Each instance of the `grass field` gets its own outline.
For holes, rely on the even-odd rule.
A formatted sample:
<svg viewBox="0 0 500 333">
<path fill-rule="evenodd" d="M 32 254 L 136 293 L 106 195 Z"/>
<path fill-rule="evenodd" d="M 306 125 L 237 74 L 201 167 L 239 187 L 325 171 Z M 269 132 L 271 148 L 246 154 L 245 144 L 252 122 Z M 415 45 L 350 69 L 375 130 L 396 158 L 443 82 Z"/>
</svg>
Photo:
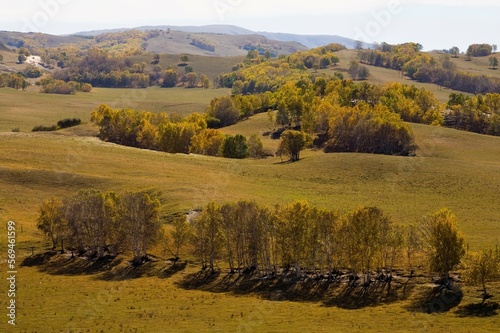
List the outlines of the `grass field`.
<svg viewBox="0 0 500 333">
<path fill-rule="evenodd" d="M 244 60 L 246 56 L 219 57 L 188 54 L 189 60 L 186 64 L 190 65 L 197 74 L 205 74 L 210 79 L 212 84 L 214 79 L 221 73 L 231 72 L 233 67 Z M 161 54 L 159 64 L 164 71 L 170 66 L 177 70 L 180 75 L 184 75 L 185 71 L 184 67 L 178 65 L 181 63 L 179 54 Z M 147 54 L 145 55 L 135 56 L 130 59 L 135 63 L 147 62 L 147 68 L 152 71 L 154 65 L 150 62 L 154 59 L 152 54 Z"/>
<path fill-rule="evenodd" d="M 79 93 L 70 96 L 38 93 L 39 87 L 32 86 L 26 91 L 19 91 L 9 88 L 0 88 L 0 131 L 10 131 L 14 128 L 19 128 L 23 132 L 29 132 L 35 125 L 51 125 L 64 118 L 78 118 L 87 123 L 90 119 L 90 112 L 103 103 L 115 108 L 132 108 L 138 110 L 145 110 L 156 112 L 179 113 L 185 115 L 195 112 L 203 113 L 212 98 L 229 94 L 230 89 L 207 89 L 197 88 L 193 89 L 181 88 L 166 88 L 152 87 L 144 89 L 123 89 L 95 88 L 89 93 Z"/>
</svg>

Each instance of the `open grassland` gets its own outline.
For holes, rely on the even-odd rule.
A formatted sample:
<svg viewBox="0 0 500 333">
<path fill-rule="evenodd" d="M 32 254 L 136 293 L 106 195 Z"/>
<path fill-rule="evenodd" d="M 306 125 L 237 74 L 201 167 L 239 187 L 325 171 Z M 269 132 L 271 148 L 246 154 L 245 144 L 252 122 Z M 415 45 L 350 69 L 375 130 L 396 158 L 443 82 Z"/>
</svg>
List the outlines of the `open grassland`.
<svg viewBox="0 0 500 333">
<path fill-rule="evenodd" d="M 186 269 L 168 277 L 151 276 L 117 281 L 105 281 L 97 275 L 85 276 L 70 276 L 42 273 L 33 267 L 22 268 L 19 275 L 19 310 L 17 332 L 145 332 L 152 333 L 175 332 L 309 332 L 414 332 L 418 333 L 441 332 L 498 332 L 499 317 L 480 318 L 460 317 L 453 310 L 444 314 L 433 315 L 410 311 L 406 308 L 411 301 L 368 307 L 358 310 L 350 310 L 329 306 L 320 302 L 298 302 L 269 300 L 252 295 L 207 292 L 180 288 L 178 284 L 189 274 L 199 269 L 189 265 Z M 477 303 L 477 298 L 465 296 L 462 303 Z M 497 295 L 500 290 L 500 285 L 491 290 Z M 475 295 L 473 290 L 465 290 L 466 294 Z M 3 322 L 0 327 L 6 328 Z"/>
<path fill-rule="evenodd" d="M 19 64 L 18 62 L 18 58 L 19 54 L 13 51 L 10 51 L 0 50 L 0 54 L 3 56 L 3 60 L 0 64 L 0 72 L 5 71 L 14 72 L 21 71 L 25 69 L 27 65 L 25 64 Z"/>
<path fill-rule="evenodd" d="M 466 61 L 465 55 L 460 55 L 456 58 L 450 57 L 451 61 L 456 65 L 457 71 L 464 72 L 468 72 L 472 74 L 480 75 L 484 75 L 493 77 L 500 78 L 500 69 L 491 70 L 489 60 L 490 56 L 478 57 L 472 57 L 470 61 Z M 429 54 L 435 57 L 439 57 L 443 55 L 434 53 Z M 491 55 L 500 59 L 499 53 L 495 53 Z"/>
<path fill-rule="evenodd" d="M 41 94 L 38 87 L 32 86 L 25 91 L 19 91 L 9 88 L 0 88 L 0 131 L 10 131 L 15 128 L 19 128 L 22 132 L 29 132 L 35 125 L 51 125 L 64 118 L 80 118 L 84 122 L 90 122 L 90 112 L 100 104 L 107 104 L 113 108 L 128 108 L 158 112 L 177 113 L 185 115 L 195 112 L 203 113 L 212 98 L 229 94 L 230 89 L 174 88 L 166 88 L 152 87 L 144 89 L 123 89 L 95 88 L 89 93 L 79 93 L 71 95 Z"/>
</svg>

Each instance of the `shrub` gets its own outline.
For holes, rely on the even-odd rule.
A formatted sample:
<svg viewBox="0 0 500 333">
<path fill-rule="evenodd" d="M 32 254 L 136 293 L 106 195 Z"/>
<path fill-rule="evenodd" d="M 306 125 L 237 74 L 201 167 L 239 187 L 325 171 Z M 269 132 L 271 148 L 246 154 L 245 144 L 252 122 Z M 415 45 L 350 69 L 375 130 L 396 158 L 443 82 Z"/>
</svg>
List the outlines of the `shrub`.
<svg viewBox="0 0 500 333">
<path fill-rule="evenodd" d="M 23 72 L 24 75 L 28 78 L 36 78 L 40 77 L 43 73 L 44 72 L 40 69 L 34 66 L 30 65 L 28 65 Z"/>
<path fill-rule="evenodd" d="M 81 119 L 77 118 L 67 118 L 57 122 L 57 127 L 62 129 L 76 126 L 80 125 L 82 123 Z"/>
<path fill-rule="evenodd" d="M 32 132 L 45 131 L 54 131 L 58 129 L 59 128 L 55 125 L 49 126 L 40 125 L 36 125 L 32 130 Z"/>
<path fill-rule="evenodd" d="M 226 158 L 231 158 L 242 159 L 248 157 L 248 147 L 245 136 L 238 134 L 234 136 L 227 136 L 221 148 L 222 156 Z"/>
<path fill-rule="evenodd" d="M 52 80 L 54 81 L 50 81 L 47 83 L 42 85 L 41 91 L 42 93 L 61 94 L 75 94 L 76 90 L 74 84 L 69 84 L 61 80 Z"/>
</svg>

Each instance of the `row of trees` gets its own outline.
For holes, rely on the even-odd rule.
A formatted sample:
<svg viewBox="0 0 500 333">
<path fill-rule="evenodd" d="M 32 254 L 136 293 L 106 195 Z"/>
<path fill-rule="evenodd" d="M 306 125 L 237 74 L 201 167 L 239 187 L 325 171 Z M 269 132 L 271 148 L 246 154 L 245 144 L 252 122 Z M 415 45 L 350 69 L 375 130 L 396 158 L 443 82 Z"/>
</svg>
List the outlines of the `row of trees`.
<svg viewBox="0 0 500 333">
<path fill-rule="evenodd" d="M 365 103 L 359 103 L 355 107 L 351 108 L 346 107 L 338 108 L 329 121 L 329 129 L 327 133 L 327 141 L 324 148 L 325 152 L 358 152 L 378 154 L 407 156 L 413 154 L 417 147 L 414 141 L 413 135 L 409 125 L 402 121 L 399 115 L 392 112 L 386 107 L 382 105 L 371 107 Z"/>
<path fill-rule="evenodd" d="M 465 280 L 472 284 L 481 284 L 486 295 L 486 282 L 500 276 L 500 251 L 491 249 L 466 253 L 465 240 L 458 228 L 456 216 L 448 209 L 442 209 L 426 216 L 416 224 L 403 227 L 394 223 L 391 218 L 376 207 L 360 207 L 344 214 L 334 210 L 319 209 L 304 201 L 267 207 L 245 200 L 220 205 L 211 201 L 196 219 L 188 221 L 184 216 L 175 218 L 169 227 L 164 228 L 159 218 L 161 205 L 161 194 L 153 191 L 132 192 L 120 194 L 95 190 L 84 190 L 62 201 L 56 198 L 45 200 L 40 206 L 37 226 L 51 241 L 53 249 L 59 246 L 70 250 L 89 259 L 98 259 L 107 255 L 114 256 L 120 253 L 133 253 L 133 263 L 140 264 L 147 259 L 148 251 L 160 240 L 167 251 L 178 259 L 180 252 L 188 248 L 199 260 L 203 269 L 216 270 L 223 261 L 232 273 L 256 273 L 267 276 L 275 276 L 292 271 L 296 277 L 315 274 L 332 277 L 348 269 L 353 275 L 362 274 L 369 280 L 373 271 L 391 273 L 394 267 L 412 270 L 426 264 L 430 271 L 446 276 L 462 262 Z"/>
<path fill-rule="evenodd" d="M 92 89 L 92 85 L 88 83 L 84 83 L 73 81 L 66 82 L 62 80 L 53 79 L 52 77 L 47 77 L 36 83 L 41 86 L 40 91 L 42 93 L 58 94 L 62 94 L 71 95 L 76 94 L 76 92 L 90 92 Z"/>
<path fill-rule="evenodd" d="M 448 127 L 479 133 L 500 136 L 500 94 L 496 93 L 492 93 L 484 95 L 478 95 L 471 97 L 460 94 L 452 93 L 450 97 L 444 117 L 444 124 Z"/>
<path fill-rule="evenodd" d="M 131 109 L 114 110 L 106 105 L 101 105 L 91 114 L 91 120 L 99 129 L 99 135 L 102 140 L 139 148 L 163 151 L 171 153 L 192 153 L 231 158 L 263 157 L 264 153 L 262 142 L 258 136 L 252 136 L 248 141 L 243 135 L 224 135 L 220 131 L 207 128 L 207 116 L 194 113 L 185 118 L 177 115 L 168 115 L 164 113 L 139 112 Z"/>
<path fill-rule="evenodd" d="M 98 190 L 82 190 L 72 197 L 61 200 L 54 198 L 46 200 L 41 204 L 37 221 L 37 227 L 50 239 L 53 249 L 60 245 L 63 252 L 65 247 L 85 256 L 98 259 L 108 255 L 115 256 L 121 252 L 132 252 L 136 265 L 147 259 L 147 250 L 157 241 L 161 226 L 159 215 L 161 203 L 159 193 L 150 191 L 125 193 L 119 195 L 113 192 L 102 192 Z"/>
<path fill-rule="evenodd" d="M 165 87 L 174 87 L 179 83 L 185 84 L 188 87 L 195 87 L 201 84 L 204 88 L 209 88 L 210 80 L 203 74 L 194 73 L 193 68 L 184 63 L 181 65 L 185 66 L 185 75 L 181 75 L 172 67 L 163 70 L 159 63 L 159 56 L 155 55 L 153 68 L 149 71 L 145 62 L 132 63 L 131 58 L 122 53 L 112 52 L 104 48 L 98 48 L 94 47 L 84 51 L 72 50 L 60 51 L 60 57 L 67 60 L 57 62 L 62 69 L 54 72 L 53 75 L 55 79 L 62 80 L 66 82 L 73 81 L 92 84 L 90 85 L 100 87 L 125 88 L 144 88 L 153 85 L 159 85 Z M 48 60 L 46 55 L 43 59 Z"/>
<path fill-rule="evenodd" d="M 202 88 L 208 89 L 210 86 L 210 79 L 204 74 L 198 74 L 193 71 L 189 70 L 185 75 L 181 76 L 173 67 L 169 67 L 163 74 L 163 78 L 160 84 L 160 85 L 167 88 L 176 86 L 180 83 L 185 84 L 188 88 L 192 88 L 196 87 L 201 84 Z M 186 69 L 191 68 L 190 66 L 186 66 Z"/>
<path fill-rule="evenodd" d="M 290 80 L 308 79 L 310 77 L 306 70 L 312 68 L 316 69 L 334 66 L 340 61 L 335 52 L 346 48 L 338 44 L 331 44 L 326 46 L 318 48 L 305 52 L 297 52 L 293 54 L 285 56 L 281 56 L 276 61 L 272 61 L 268 58 L 260 57 L 256 53 L 255 57 L 249 57 L 242 63 L 236 65 L 231 73 L 221 74 L 216 80 L 217 86 L 222 87 L 233 88 L 233 94 L 252 94 L 268 92 L 274 92 L 284 84 Z"/>
<path fill-rule="evenodd" d="M 319 209 L 303 201 L 271 208 L 259 206 L 254 202 L 241 201 L 222 205 L 209 203 L 192 226 L 193 231 L 192 245 L 203 266 L 214 270 L 219 262 L 224 260 L 233 272 L 251 268 L 263 275 L 277 274 L 283 269 L 292 269 L 299 278 L 307 271 L 325 275 L 332 275 L 337 269 L 349 269 L 353 272 L 369 274 L 374 270 L 384 270 L 391 271 L 394 266 L 412 268 L 421 264 L 422 254 L 428 259 L 429 267 L 432 271 L 445 275 L 458 265 L 465 252 L 465 242 L 457 227 L 456 217 L 447 209 L 443 209 L 428 216 L 417 225 L 402 227 L 393 223 L 389 217 L 376 207 L 360 207 L 344 215 L 336 211 Z"/>
</svg>

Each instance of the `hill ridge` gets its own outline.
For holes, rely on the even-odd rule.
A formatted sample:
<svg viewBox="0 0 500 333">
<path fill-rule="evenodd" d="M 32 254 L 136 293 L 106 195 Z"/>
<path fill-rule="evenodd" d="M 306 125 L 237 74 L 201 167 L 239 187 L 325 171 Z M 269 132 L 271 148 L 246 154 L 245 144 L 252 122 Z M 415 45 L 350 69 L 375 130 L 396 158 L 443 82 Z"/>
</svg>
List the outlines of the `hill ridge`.
<svg viewBox="0 0 500 333">
<path fill-rule="evenodd" d="M 337 35 L 305 35 L 281 32 L 254 31 L 234 25 L 215 25 L 189 26 L 161 25 L 153 26 L 141 26 L 133 28 L 126 28 L 86 31 L 78 32 L 71 35 L 94 36 L 106 33 L 127 31 L 128 30 L 139 30 L 143 31 L 152 30 L 165 30 L 169 29 L 177 31 L 192 33 L 222 34 L 227 35 L 257 35 L 265 37 L 272 40 L 286 42 L 296 42 L 301 44 L 308 48 L 313 48 L 323 46 L 332 43 L 339 43 L 353 50 L 355 41 L 349 38 Z"/>
</svg>

